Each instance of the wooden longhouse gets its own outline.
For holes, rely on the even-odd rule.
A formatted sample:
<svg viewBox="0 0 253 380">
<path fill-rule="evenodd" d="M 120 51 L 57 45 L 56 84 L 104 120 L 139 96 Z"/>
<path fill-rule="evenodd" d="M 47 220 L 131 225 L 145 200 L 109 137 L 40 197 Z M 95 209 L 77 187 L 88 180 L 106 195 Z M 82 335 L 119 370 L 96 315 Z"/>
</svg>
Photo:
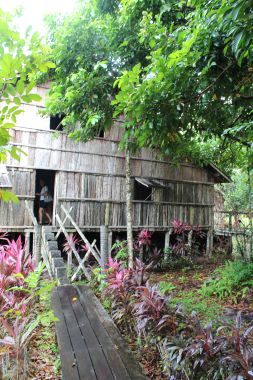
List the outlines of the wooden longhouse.
<svg viewBox="0 0 253 380">
<path fill-rule="evenodd" d="M 59 121 L 55 118 L 40 117 L 39 111 L 43 109 L 45 97 L 48 90 L 48 86 L 37 86 L 37 92 L 43 97 L 40 102 L 29 104 L 23 104 L 24 113 L 18 116 L 17 126 L 13 132 L 12 144 L 22 149 L 27 154 L 22 154 L 20 161 L 9 158 L 6 164 L 12 189 L 18 196 L 20 200 L 19 204 L 1 202 L 0 217 L 0 229 L 16 232 L 22 232 L 32 227 L 32 221 L 26 207 L 25 202 L 37 213 L 38 201 L 34 193 L 38 191 L 38 182 L 41 177 L 45 178 L 53 195 L 53 225 L 57 225 L 55 217 L 56 212 L 64 218 L 60 205 L 64 205 L 66 209 L 73 207 L 71 216 L 83 230 L 98 231 L 101 225 L 108 224 L 110 231 L 126 231 L 125 190 L 125 161 L 124 152 L 118 150 L 121 131 L 120 127 L 115 126 L 109 131 L 105 132 L 104 136 L 85 143 L 72 141 L 64 132 L 54 130 Z M 209 232 L 209 249 L 211 245 L 211 237 L 213 229 L 214 183 L 228 182 L 229 178 L 213 165 L 202 167 L 195 166 L 189 163 L 184 163 L 179 166 L 173 165 L 168 158 L 158 159 L 155 151 L 148 149 L 141 149 L 131 157 L 133 196 L 133 224 L 135 231 L 144 228 L 165 233 L 170 229 L 172 220 L 177 219 L 191 224 Z"/>
</svg>

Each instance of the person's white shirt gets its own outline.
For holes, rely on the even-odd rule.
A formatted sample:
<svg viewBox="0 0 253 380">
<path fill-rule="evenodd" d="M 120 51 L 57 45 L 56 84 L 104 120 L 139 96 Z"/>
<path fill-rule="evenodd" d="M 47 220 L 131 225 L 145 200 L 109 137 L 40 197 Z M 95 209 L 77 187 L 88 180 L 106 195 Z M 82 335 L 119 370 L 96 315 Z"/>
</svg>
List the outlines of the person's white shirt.
<svg viewBox="0 0 253 380">
<path fill-rule="evenodd" d="M 51 202 L 53 199 L 50 193 L 49 192 L 48 188 L 47 186 L 43 186 L 40 193 L 40 201 L 44 201 L 46 203 Z"/>
</svg>

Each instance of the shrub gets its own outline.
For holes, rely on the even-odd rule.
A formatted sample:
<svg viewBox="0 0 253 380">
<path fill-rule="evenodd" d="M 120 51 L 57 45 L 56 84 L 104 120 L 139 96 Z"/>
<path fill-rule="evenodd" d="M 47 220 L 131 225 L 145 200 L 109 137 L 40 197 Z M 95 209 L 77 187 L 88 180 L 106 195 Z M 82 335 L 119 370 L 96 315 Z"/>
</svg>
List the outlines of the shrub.
<svg viewBox="0 0 253 380">
<path fill-rule="evenodd" d="M 39 287 L 39 281 L 44 268 L 42 264 L 35 269 L 30 254 L 26 255 L 26 242 L 23 246 L 21 236 L 15 241 L 4 238 L 5 244 L 0 247 L 0 321 L 3 328 L 1 332 L 7 334 L 0 339 L 1 353 L 4 354 L 2 362 L 3 364 L 6 358 L 10 357 L 15 359 L 12 363 L 11 378 L 21 378 L 20 375 L 25 376 L 25 356 L 26 348 L 35 330 L 39 323 L 45 324 L 51 322 L 54 318 L 52 312 L 41 313 L 37 317 L 33 312 L 33 306 L 38 297 L 44 297 L 47 292 L 51 291 L 53 284 L 46 283 L 43 287 Z"/>
<path fill-rule="evenodd" d="M 243 288 L 253 286 L 253 263 L 251 262 L 236 261 L 234 262 L 228 261 L 224 267 L 217 268 L 214 274 L 214 278 L 204 283 L 200 291 L 203 296 L 208 296 L 215 295 L 221 299 L 229 297 L 236 291 L 242 291 Z"/>
<path fill-rule="evenodd" d="M 165 339 L 161 345 L 160 350 L 162 357 L 165 371 L 169 379 L 182 380 L 220 380 L 253 379 L 253 359 L 252 338 L 253 326 L 244 330 L 241 325 L 241 316 L 239 312 L 236 321 L 235 326 L 227 325 L 220 327 L 215 331 L 210 323 L 203 329 L 198 321 L 196 321 L 196 327 L 193 335 L 188 338 L 182 336 L 177 336 L 172 340 Z"/>
<path fill-rule="evenodd" d="M 163 294 L 168 294 L 172 292 L 172 291 L 176 289 L 176 287 L 171 283 L 166 281 L 162 281 L 160 282 L 159 283 L 159 291 Z"/>
</svg>

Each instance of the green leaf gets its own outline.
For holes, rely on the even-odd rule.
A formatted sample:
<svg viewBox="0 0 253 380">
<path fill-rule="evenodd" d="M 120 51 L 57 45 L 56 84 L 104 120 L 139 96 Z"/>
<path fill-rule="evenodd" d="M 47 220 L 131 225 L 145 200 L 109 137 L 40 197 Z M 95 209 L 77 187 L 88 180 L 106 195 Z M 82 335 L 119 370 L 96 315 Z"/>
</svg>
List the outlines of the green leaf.
<svg viewBox="0 0 253 380">
<path fill-rule="evenodd" d="M 15 96 L 16 92 L 16 91 L 13 85 L 11 84 L 7 84 L 6 89 L 7 92 L 13 96 Z"/>
<path fill-rule="evenodd" d="M 27 103 L 31 103 L 32 101 L 32 97 L 31 99 L 30 95 L 24 95 L 21 97 L 23 101 Z"/>
<path fill-rule="evenodd" d="M 40 101 L 41 100 L 41 96 L 38 94 L 29 94 L 29 99 L 30 97 L 31 101 Z"/>
<path fill-rule="evenodd" d="M 1 189 L 0 190 L 0 199 L 1 199 L 5 202 L 12 202 L 16 204 L 19 203 L 19 200 L 17 196 L 12 192 Z"/>
<path fill-rule="evenodd" d="M 39 65 L 39 69 L 42 73 L 46 73 L 48 69 L 48 67 L 46 63 L 43 63 Z"/>
<path fill-rule="evenodd" d="M 129 45 L 129 42 L 126 40 L 124 40 L 120 45 L 119 47 L 124 47 Z"/>
<path fill-rule="evenodd" d="M 156 44 L 156 42 L 153 38 L 152 40 L 150 40 L 149 44 L 151 48 L 154 48 Z"/>
<path fill-rule="evenodd" d="M 21 105 L 21 101 L 19 97 L 15 97 L 14 96 L 13 101 L 16 105 Z"/>
<path fill-rule="evenodd" d="M 240 32 L 236 35 L 232 44 L 232 45 L 234 52 L 238 52 L 237 51 L 239 48 L 239 46 L 241 42 L 243 35 L 244 34 L 242 30 L 241 32 Z"/>
<path fill-rule="evenodd" d="M 25 85 L 24 87 L 24 82 L 23 80 L 19 80 L 16 86 L 16 88 L 19 94 L 22 95 L 24 91 Z"/>
<path fill-rule="evenodd" d="M 35 86 L 36 85 L 35 82 L 30 82 L 26 87 L 26 94 L 28 95 Z"/>
<path fill-rule="evenodd" d="M 46 63 L 47 67 L 50 68 L 55 68 L 56 67 L 55 63 L 51 62 L 53 61 L 49 61 L 47 62 Z"/>
<path fill-rule="evenodd" d="M 6 123 L 2 125 L 1 128 L 8 129 L 14 128 L 15 126 L 15 124 L 11 123 Z"/>
</svg>

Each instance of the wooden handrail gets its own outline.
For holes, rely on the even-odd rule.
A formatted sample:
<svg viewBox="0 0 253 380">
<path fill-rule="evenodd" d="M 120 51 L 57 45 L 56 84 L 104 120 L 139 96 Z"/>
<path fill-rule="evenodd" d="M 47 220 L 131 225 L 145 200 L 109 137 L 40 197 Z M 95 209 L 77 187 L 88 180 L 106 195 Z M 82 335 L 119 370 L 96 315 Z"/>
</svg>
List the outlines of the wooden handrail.
<svg viewBox="0 0 253 380">
<path fill-rule="evenodd" d="M 26 208 L 32 220 L 34 226 L 38 226 L 38 224 L 37 219 L 36 219 L 34 214 L 30 207 L 29 206 L 27 200 L 25 200 L 25 202 Z"/>
</svg>

